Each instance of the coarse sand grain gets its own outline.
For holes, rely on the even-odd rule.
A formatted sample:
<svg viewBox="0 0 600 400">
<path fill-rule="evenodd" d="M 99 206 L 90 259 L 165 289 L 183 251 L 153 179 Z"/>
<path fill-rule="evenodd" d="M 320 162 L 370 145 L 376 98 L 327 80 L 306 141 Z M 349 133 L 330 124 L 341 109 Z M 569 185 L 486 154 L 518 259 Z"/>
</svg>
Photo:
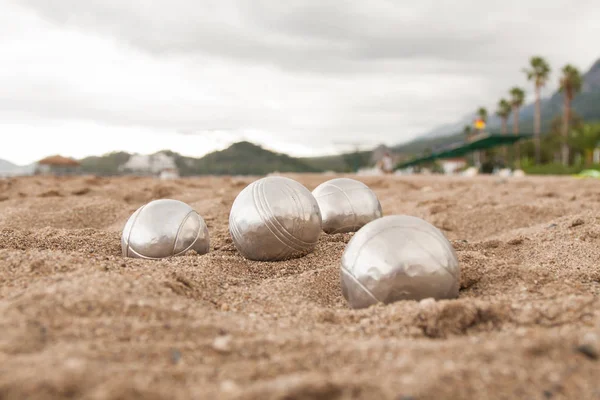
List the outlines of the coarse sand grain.
<svg viewBox="0 0 600 400">
<path fill-rule="evenodd" d="M 411 176 L 356 177 L 376 191 L 385 214 L 407 214 L 423 218 L 443 230 L 456 249 L 462 271 L 459 299 L 442 301 L 405 301 L 358 310 L 350 310 L 341 293 L 339 271 L 341 254 L 353 234 L 322 235 L 315 251 L 305 257 L 281 262 L 253 262 L 242 258 L 233 245 L 227 228 L 230 207 L 237 194 L 257 177 L 201 177 L 167 181 L 137 177 L 31 177 L 0 179 L 0 399 L 394 399 L 600 399 L 600 183 L 592 179 L 529 177 L 524 178 Z M 161 197 L 186 201 L 202 215 L 210 231 L 211 252 L 203 256 L 190 252 L 183 256 L 156 261 L 122 258 L 119 234 L 130 215 L 142 204 Z M 319 175 L 287 175 L 312 189 L 333 176 Z"/>
</svg>

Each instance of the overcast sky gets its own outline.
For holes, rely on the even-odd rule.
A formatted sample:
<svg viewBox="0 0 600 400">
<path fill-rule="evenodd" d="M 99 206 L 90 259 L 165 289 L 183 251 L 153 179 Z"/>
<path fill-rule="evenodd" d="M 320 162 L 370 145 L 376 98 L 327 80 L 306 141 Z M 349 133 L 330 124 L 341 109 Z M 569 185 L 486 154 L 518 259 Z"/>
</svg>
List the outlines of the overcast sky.
<svg viewBox="0 0 600 400">
<path fill-rule="evenodd" d="M 454 122 L 483 104 L 492 110 L 500 97 L 515 83 L 531 91 L 522 71 L 532 54 L 546 56 L 555 70 L 546 94 L 556 87 L 559 68 L 569 61 L 585 72 L 600 55 L 600 8 L 597 0 L 453 0 L 347 0 L 0 0 L 0 158 L 24 165 L 55 153 L 76 158 L 118 150 L 145 153 L 166 149 L 197 157 L 240 140 L 249 140 L 275 150 L 299 156 L 317 155 L 349 149 L 337 143 L 350 142 L 392 145 L 409 140 L 441 124 Z"/>
</svg>

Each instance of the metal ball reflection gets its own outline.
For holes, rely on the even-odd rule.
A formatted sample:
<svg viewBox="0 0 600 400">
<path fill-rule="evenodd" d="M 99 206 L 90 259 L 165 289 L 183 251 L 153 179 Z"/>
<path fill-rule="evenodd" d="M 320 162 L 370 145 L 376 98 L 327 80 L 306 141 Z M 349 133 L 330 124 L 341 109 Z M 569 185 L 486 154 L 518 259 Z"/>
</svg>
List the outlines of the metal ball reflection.
<svg viewBox="0 0 600 400">
<path fill-rule="evenodd" d="M 313 194 L 319 205 L 322 217 L 323 232 L 330 234 L 349 232 L 355 232 L 366 224 L 383 216 L 380 202 L 374 192 L 365 184 L 357 180 L 346 178 L 336 178 L 323 183 L 313 190 Z"/>
<path fill-rule="evenodd" d="M 229 223 L 229 229 L 234 245 L 245 258 L 257 261 L 274 261 L 288 259 L 303 256 L 313 251 L 316 245 L 322 229 L 319 206 L 310 191 L 297 181 L 285 177 L 271 176 L 255 181 L 242 190 L 235 199 L 230 212 Z"/>
<path fill-rule="evenodd" d="M 202 217 L 187 204 L 177 200 L 165 199 L 152 201 L 136 210 L 128 220 L 122 232 L 121 243 L 123 256 L 128 257 L 150 259 L 158 259 L 181 255 L 190 250 L 194 250 L 199 254 L 209 253 L 209 234 L 208 229 Z"/>
<path fill-rule="evenodd" d="M 454 249 L 442 232 L 429 223 L 417 217 L 402 215 L 391 215 L 372 221 L 360 229 L 349 242 L 343 254 L 341 264 L 341 273 L 342 293 L 352 308 L 364 308 L 377 303 L 387 304 L 400 300 L 420 300 L 425 298 L 446 299 L 457 297 L 460 283 L 460 268 Z"/>
</svg>

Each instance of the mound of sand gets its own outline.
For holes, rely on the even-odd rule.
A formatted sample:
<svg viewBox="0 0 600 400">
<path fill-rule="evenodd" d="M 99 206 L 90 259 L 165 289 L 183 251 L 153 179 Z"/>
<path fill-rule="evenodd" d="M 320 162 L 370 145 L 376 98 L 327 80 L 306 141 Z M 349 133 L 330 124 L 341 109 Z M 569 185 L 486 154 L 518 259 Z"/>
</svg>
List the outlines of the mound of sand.
<svg viewBox="0 0 600 400">
<path fill-rule="evenodd" d="M 142 178 L 26 178 L 0 179 L 0 398 L 171 399 L 446 399 L 469 398 L 588 399 L 600 397 L 600 301 L 600 188 L 597 181 L 568 178 L 525 178 L 359 177 L 378 194 L 385 214 L 411 214 L 425 219 L 442 229 L 455 246 L 462 267 L 461 297 L 450 301 L 408 301 L 361 310 L 350 310 L 340 292 L 339 258 L 352 234 L 323 235 L 315 252 L 303 258 L 282 262 L 251 262 L 241 257 L 232 245 L 227 226 L 230 206 L 238 192 L 255 178 L 201 178 L 164 181 Z M 157 262 L 124 258 L 120 254 L 120 232 L 129 216 L 146 201 L 167 197 L 187 202 L 205 218 L 211 234 L 211 253 L 201 256 L 193 254 Z M 331 176 L 290 176 L 312 189 Z"/>
</svg>

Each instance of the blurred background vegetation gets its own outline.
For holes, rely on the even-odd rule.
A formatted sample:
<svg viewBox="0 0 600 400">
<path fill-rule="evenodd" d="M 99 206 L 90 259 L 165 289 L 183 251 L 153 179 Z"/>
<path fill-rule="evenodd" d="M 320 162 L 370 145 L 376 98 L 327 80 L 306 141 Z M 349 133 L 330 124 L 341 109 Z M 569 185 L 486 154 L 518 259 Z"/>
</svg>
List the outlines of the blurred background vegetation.
<svg viewBox="0 0 600 400">
<path fill-rule="evenodd" d="M 525 88 L 514 86 L 508 89 L 505 96 L 497 101 L 497 109 L 490 113 L 485 106 L 474 107 L 473 118 L 483 119 L 488 124 L 484 132 L 496 134 L 534 133 L 534 139 L 506 148 L 496 148 L 481 153 L 485 162 L 481 166 L 481 172 L 488 173 L 504 166 L 522 168 L 527 174 L 574 174 L 586 169 L 598 169 L 600 160 L 600 59 L 583 76 L 576 67 L 566 64 L 555 75 L 560 87 L 547 98 L 541 98 L 541 90 L 551 78 L 553 70 L 541 56 L 533 56 L 523 70 L 526 79 L 533 86 L 535 96 L 533 100 L 526 104 Z M 275 152 L 249 142 L 238 142 L 223 150 L 210 153 L 200 158 L 186 157 L 168 150 L 160 151 L 174 160 L 180 176 L 205 175 L 263 175 L 273 172 L 324 172 L 329 171 L 341 173 L 354 172 L 360 169 L 373 167 L 377 163 L 378 150 L 356 151 L 331 156 L 298 158 Z M 383 149 L 391 152 L 397 162 L 417 156 L 430 153 L 446 145 L 466 141 L 479 132 L 468 122 L 461 130 L 440 135 L 427 134 L 410 142 Z M 88 157 L 80 160 L 83 172 L 101 175 L 116 175 L 124 173 L 123 166 L 133 154 L 123 152 L 114 152 L 100 156 Z M 434 172 L 441 172 L 439 161 L 420 166 Z M 468 163 L 473 164 L 473 157 L 467 156 Z"/>
</svg>

